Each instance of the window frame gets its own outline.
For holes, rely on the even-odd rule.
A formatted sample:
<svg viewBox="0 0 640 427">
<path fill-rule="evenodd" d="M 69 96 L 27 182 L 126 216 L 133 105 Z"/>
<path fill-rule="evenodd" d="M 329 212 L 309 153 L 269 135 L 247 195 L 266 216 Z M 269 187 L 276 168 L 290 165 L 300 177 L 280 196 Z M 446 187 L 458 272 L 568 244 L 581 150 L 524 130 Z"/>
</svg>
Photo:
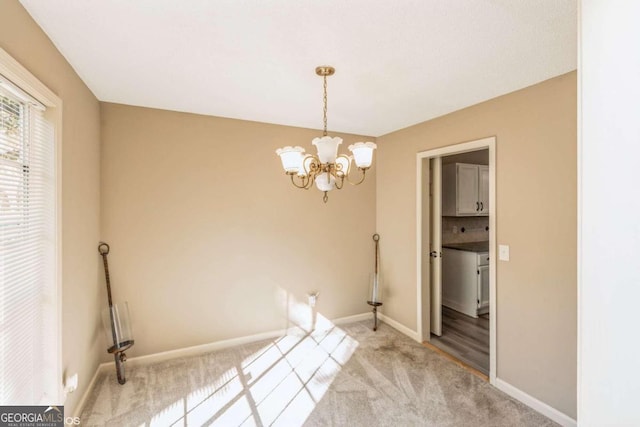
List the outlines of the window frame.
<svg viewBox="0 0 640 427">
<path fill-rule="evenodd" d="M 53 396 L 48 396 L 51 401 L 46 403 L 62 405 L 64 401 L 62 342 L 62 204 L 62 118 L 63 104 L 61 99 L 30 72 L 3 49 L 0 46 L 0 74 L 47 108 L 47 119 L 51 121 L 54 128 L 53 171 L 55 179 L 54 214 L 54 231 L 55 271 L 54 298 L 56 321 L 54 326 L 56 333 L 56 348 L 53 357 L 57 358 L 52 364 L 55 368 L 56 382 L 57 386 Z M 34 404 L 43 404 L 46 402 L 34 402 Z"/>
</svg>

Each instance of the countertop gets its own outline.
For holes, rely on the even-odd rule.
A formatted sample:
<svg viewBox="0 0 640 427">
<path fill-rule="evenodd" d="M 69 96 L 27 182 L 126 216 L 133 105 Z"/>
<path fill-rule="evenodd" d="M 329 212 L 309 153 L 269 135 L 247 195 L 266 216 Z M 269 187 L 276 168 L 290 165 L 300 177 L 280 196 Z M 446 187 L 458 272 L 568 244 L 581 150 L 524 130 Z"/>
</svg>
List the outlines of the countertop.
<svg viewBox="0 0 640 427">
<path fill-rule="evenodd" d="M 445 248 L 479 253 L 484 252 L 489 252 L 489 241 L 480 241 L 478 242 L 457 243 L 447 244 L 443 244 L 442 247 Z"/>
</svg>

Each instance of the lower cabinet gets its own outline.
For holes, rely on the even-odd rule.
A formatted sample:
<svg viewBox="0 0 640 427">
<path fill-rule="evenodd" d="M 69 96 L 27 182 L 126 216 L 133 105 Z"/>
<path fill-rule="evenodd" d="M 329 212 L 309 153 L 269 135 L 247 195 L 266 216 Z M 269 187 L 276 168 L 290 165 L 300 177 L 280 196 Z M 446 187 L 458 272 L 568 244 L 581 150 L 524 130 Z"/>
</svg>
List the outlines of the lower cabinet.
<svg viewBox="0 0 640 427">
<path fill-rule="evenodd" d="M 442 304 L 448 307 L 472 317 L 489 312 L 489 257 L 487 252 L 479 253 L 446 248 L 442 249 Z"/>
</svg>

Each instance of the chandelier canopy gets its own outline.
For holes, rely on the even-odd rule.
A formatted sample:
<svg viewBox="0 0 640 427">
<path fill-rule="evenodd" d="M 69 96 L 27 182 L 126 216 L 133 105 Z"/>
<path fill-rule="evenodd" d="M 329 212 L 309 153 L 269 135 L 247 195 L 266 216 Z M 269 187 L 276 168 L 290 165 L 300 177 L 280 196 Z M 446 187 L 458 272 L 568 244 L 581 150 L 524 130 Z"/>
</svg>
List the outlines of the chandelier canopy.
<svg viewBox="0 0 640 427">
<path fill-rule="evenodd" d="M 316 147 L 317 155 L 305 154 L 305 149 L 299 146 L 287 146 L 276 150 L 276 154 L 280 157 L 285 173 L 291 177 L 291 181 L 296 188 L 309 189 L 314 183 L 319 190 L 324 192 L 323 201 L 327 203 L 329 191 L 342 188 L 345 180 L 353 185 L 358 185 L 364 181 L 367 169 L 371 168 L 373 157 L 373 152 L 376 148 L 376 144 L 372 142 L 356 142 L 347 148 L 353 155 L 338 154 L 338 148 L 343 142 L 342 138 L 327 136 L 327 77 L 335 74 L 335 68 L 328 66 L 320 66 L 316 68 L 316 75 L 323 77 L 323 115 L 324 127 L 323 136 L 314 138 L 311 143 Z M 356 168 L 359 172 L 360 177 L 354 178 Z M 355 168 L 351 165 L 355 162 Z"/>
</svg>

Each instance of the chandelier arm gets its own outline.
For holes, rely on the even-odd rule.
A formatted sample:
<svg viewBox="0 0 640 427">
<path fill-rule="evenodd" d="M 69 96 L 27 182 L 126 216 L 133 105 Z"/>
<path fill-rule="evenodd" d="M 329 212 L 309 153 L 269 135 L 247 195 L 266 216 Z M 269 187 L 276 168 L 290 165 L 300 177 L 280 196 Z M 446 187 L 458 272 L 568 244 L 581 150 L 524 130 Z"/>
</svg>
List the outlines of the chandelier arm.
<svg viewBox="0 0 640 427">
<path fill-rule="evenodd" d="M 347 176 L 351 168 L 350 157 L 344 154 L 341 154 L 336 157 L 336 161 L 335 165 L 336 171 L 342 172 L 342 176 L 343 175 Z M 347 167 L 346 170 L 341 167 L 343 166 L 339 164 L 337 160 L 339 159 L 342 158 L 346 160 Z M 340 166 L 340 169 L 338 169 L 338 166 Z"/>
<path fill-rule="evenodd" d="M 339 177 L 338 178 L 335 174 L 334 176 L 336 176 L 335 187 L 339 190 L 343 188 L 345 176 L 343 175 Z M 340 183 L 339 185 L 338 183 L 338 179 Z"/>
<path fill-rule="evenodd" d="M 317 173 L 317 171 L 322 165 L 318 157 L 314 155 L 310 154 L 309 154 L 304 157 L 302 164 L 304 170 L 307 176 Z M 306 160 L 309 158 L 313 159 L 312 160 L 309 164 L 309 169 L 307 169 L 307 164 Z"/>
<path fill-rule="evenodd" d="M 315 180 L 315 178 L 317 175 L 317 171 L 311 171 L 308 176 L 307 180 L 307 184 L 306 189 L 307 189 L 311 188 L 314 184 Z"/>
<path fill-rule="evenodd" d="M 347 180 L 349 183 L 350 184 L 355 186 L 360 184 L 365 180 L 366 174 L 366 169 L 364 168 L 358 168 L 362 173 L 362 175 L 359 181 L 355 182 L 351 181 L 351 178 L 350 178 L 352 174 L 350 172 L 347 176 Z"/>
<path fill-rule="evenodd" d="M 308 178 L 303 177 L 299 177 L 299 176 L 294 174 L 290 174 L 292 184 L 297 188 L 303 189 L 307 189 L 310 188 Z M 296 175 L 300 181 L 300 185 L 296 183 L 295 179 L 294 178 Z"/>
</svg>

